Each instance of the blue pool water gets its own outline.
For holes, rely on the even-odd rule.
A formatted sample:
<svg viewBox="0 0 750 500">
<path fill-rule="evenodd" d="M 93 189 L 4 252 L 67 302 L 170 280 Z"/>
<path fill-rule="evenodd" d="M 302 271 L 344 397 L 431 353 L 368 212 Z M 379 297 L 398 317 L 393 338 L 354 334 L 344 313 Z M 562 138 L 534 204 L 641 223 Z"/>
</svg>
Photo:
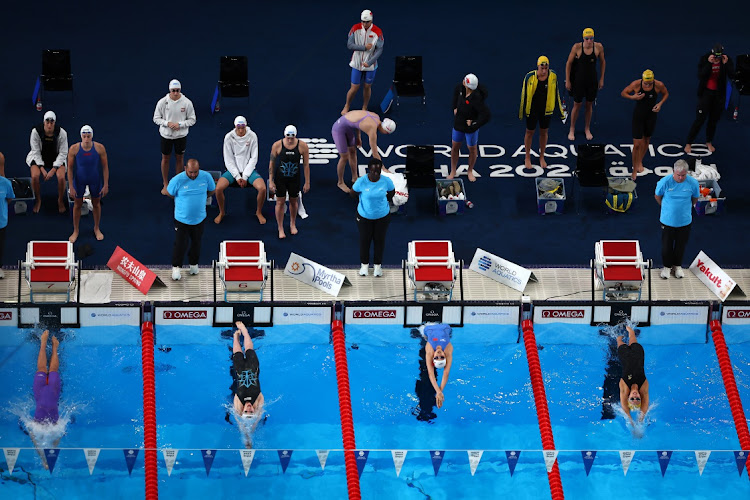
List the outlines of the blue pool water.
<svg viewBox="0 0 750 500">
<path fill-rule="evenodd" d="M 410 328 L 347 325 L 347 351 L 357 447 L 370 452 L 361 479 L 363 498 L 495 498 L 500 491 L 521 498 L 550 498 L 524 343 L 490 343 L 483 339 L 513 338 L 513 331 L 495 335 L 501 327 L 468 326 L 454 331 L 455 361 L 442 410 L 420 401 L 420 339 Z M 221 328 L 157 326 L 155 349 L 158 447 L 179 450 L 171 477 L 159 452 L 159 494 L 164 498 L 207 498 L 251 491 L 272 498 L 346 498 L 346 485 L 334 360 L 328 325 L 302 325 L 258 329 L 254 334 L 268 416 L 252 437 L 255 456 L 246 478 L 239 456 L 244 442 L 234 418 L 225 419 L 230 399 L 230 337 Z M 602 420 L 602 400 L 610 352 L 610 339 L 582 326 L 577 336 L 538 331 L 539 354 L 544 377 L 563 486 L 567 498 L 604 498 L 626 483 L 630 494 L 646 498 L 685 498 L 750 497 L 748 475 L 739 476 L 732 453 L 739 445 L 712 343 L 667 344 L 663 327 L 642 330 L 653 405 L 642 438 L 634 438 L 622 415 Z M 59 445 L 61 454 L 51 475 L 32 450 L 23 449 L 11 476 L 1 460 L 0 498 L 143 498 L 143 451 L 129 477 L 122 449 L 143 447 L 141 398 L 140 337 L 137 327 L 106 327 L 66 331 L 60 349 L 64 413 L 72 416 Z M 9 406 L 0 413 L 0 441 L 3 447 L 30 448 L 30 440 L 19 425 L 19 414 L 32 414 L 31 386 L 38 349 L 37 333 L 9 328 L 0 330 L 0 396 Z M 750 342 L 728 346 L 745 407 L 750 399 Z M 711 455 L 703 475 L 699 477 L 694 454 L 695 449 L 716 450 Z M 81 449 L 103 448 L 91 477 Z M 616 450 L 637 450 L 626 479 Z M 674 450 L 666 475 L 661 475 L 655 450 Z M 584 473 L 580 450 L 599 450 L 589 476 Z M 391 450 L 408 450 L 400 475 L 396 475 Z M 485 450 L 473 477 L 466 450 Z M 201 450 L 217 450 L 208 478 Z M 521 451 L 511 478 L 506 451 Z M 284 473 L 277 450 L 294 450 Z M 430 451 L 439 450 L 443 458 L 436 476 Z M 322 470 L 315 450 L 332 450 Z"/>
</svg>

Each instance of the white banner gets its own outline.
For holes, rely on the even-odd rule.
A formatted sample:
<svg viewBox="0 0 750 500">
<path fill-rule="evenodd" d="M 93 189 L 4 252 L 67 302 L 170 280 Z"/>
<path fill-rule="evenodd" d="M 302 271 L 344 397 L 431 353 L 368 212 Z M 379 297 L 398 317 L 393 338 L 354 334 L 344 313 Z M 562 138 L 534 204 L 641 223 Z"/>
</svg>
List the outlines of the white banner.
<svg viewBox="0 0 750 500">
<path fill-rule="evenodd" d="M 531 275 L 531 271 L 483 250 L 481 248 L 477 248 L 469 268 L 470 269 L 480 274 L 488 277 L 522 293 Z"/>
<path fill-rule="evenodd" d="M 703 472 L 709 457 L 712 451 L 702 450 L 696 450 L 695 453 L 698 466 L 699 470 L 699 474 L 701 477 Z"/>
<path fill-rule="evenodd" d="M 467 450 L 468 457 L 470 466 L 471 475 L 474 476 L 477 468 L 482 456 L 483 452 L 482 450 Z"/>
<path fill-rule="evenodd" d="M 345 279 L 344 275 L 334 271 L 313 261 L 307 259 L 292 252 L 284 270 L 284 274 L 324 292 L 334 296 L 337 296 Z"/>
<path fill-rule="evenodd" d="M 321 467 L 322 471 L 323 470 L 325 469 L 325 465 L 329 454 L 329 450 L 316 450 L 316 453 L 318 457 Z"/>
<path fill-rule="evenodd" d="M 163 455 L 167 468 L 168 476 L 170 476 L 173 468 L 176 461 L 176 457 L 179 450 L 175 449 L 163 449 Z"/>
<path fill-rule="evenodd" d="M 97 448 L 84 448 L 83 450 L 88 467 L 90 475 L 92 475 L 99 455 L 101 450 Z"/>
<path fill-rule="evenodd" d="M 13 473 L 14 467 L 18 457 L 21 448 L 3 448 L 3 451 L 9 472 L 11 474 Z"/>
<path fill-rule="evenodd" d="M 624 451 L 620 450 L 619 453 L 621 461 L 624 474 L 625 475 L 627 474 L 629 466 L 634 456 L 635 451 L 631 450 Z"/>
<path fill-rule="evenodd" d="M 0 309 L 0 326 L 17 326 L 17 321 L 15 309 Z"/>
<path fill-rule="evenodd" d="M 80 322 L 81 326 L 100 326 L 121 325 L 140 326 L 140 307 L 98 307 L 96 308 L 81 308 L 80 313 Z"/>
<path fill-rule="evenodd" d="M 404 308 L 400 306 L 374 306 L 362 307 L 346 306 L 346 323 L 367 324 L 384 324 L 403 325 L 404 321 Z"/>
<path fill-rule="evenodd" d="M 398 477 L 400 473 L 407 454 L 407 450 L 392 450 L 391 452 L 394 463 L 395 469 Z"/>
<path fill-rule="evenodd" d="M 254 457 L 255 450 L 241 449 L 239 451 L 241 456 L 241 460 L 243 465 L 245 476 L 247 476 Z"/>
<path fill-rule="evenodd" d="M 548 473 L 550 473 L 554 465 L 556 459 L 558 455 L 558 450 L 544 450 L 543 452 L 545 464 Z"/>
<path fill-rule="evenodd" d="M 192 325 L 212 325 L 212 309 L 204 307 L 179 307 L 169 306 L 161 307 L 155 307 L 155 324 L 169 324 Z"/>
<path fill-rule="evenodd" d="M 589 324 L 591 320 L 592 310 L 592 306 L 585 305 L 575 306 L 555 306 L 547 304 L 535 306 L 533 312 L 535 324 L 554 323 L 581 324 Z"/>
<path fill-rule="evenodd" d="M 733 306 L 725 306 L 721 309 L 723 314 L 722 321 L 722 325 L 726 324 L 735 325 L 745 325 L 750 324 L 750 306 Z"/>
<path fill-rule="evenodd" d="M 691 271 L 723 302 L 732 291 L 736 285 L 735 281 L 730 278 L 723 270 L 701 250 L 690 266 Z"/>
</svg>

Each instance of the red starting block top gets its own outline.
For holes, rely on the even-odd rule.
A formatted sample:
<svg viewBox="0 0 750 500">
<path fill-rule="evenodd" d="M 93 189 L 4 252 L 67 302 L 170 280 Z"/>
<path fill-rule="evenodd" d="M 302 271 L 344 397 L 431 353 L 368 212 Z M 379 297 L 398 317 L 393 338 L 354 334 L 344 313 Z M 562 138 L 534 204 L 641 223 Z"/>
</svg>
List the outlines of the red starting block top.
<svg viewBox="0 0 750 500">
<path fill-rule="evenodd" d="M 264 271 L 263 266 L 259 267 L 258 263 L 264 261 L 265 257 L 262 253 L 260 241 L 238 241 L 234 242 L 228 241 L 225 244 L 225 257 L 227 266 L 224 273 L 224 277 L 225 281 L 249 282 L 249 281 L 264 282 Z"/>
<path fill-rule="evenodd" d="M 450 242 L 446 241 L 415 241 L 413 246 L 414 250 L 413 260 L 417 263 L 414 270 L 414 279 L 418 282 L 453 282 L 453 277 L 452 254 Z"/>
<path fill-rule="evenodd" d="M 71 267 L 66 267 L 72 257 L 68 252 L 70 245 L 66 242 L 31 242 L 31 255 L 26 257 L 30 260 L 29 264 L 35 264 L 34 268 L 29 270 L 29 282 L 49 282 L 70 283 L 73 271 Z"/>
<path fill-rule="evenodd" d="M 642 281 L 642 272 L 640 264 L 642 261 L 637 241 L 602 241 L 602 257 L 604 258 L 603 277 L 604 281 L 618 282 L 631 281 Z"/>
</svg>

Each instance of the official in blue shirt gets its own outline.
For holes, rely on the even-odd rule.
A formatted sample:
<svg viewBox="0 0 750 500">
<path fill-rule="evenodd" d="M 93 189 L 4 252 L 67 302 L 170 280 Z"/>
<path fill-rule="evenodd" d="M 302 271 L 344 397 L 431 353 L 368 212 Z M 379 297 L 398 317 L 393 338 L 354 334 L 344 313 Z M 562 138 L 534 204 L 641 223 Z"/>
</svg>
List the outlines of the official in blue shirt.
<svg viewBox="0 0 750 500">
<path fill-rule="evenodd" d="M 688 164 L 683 160 L 677 160 L 674 165 L 672 176 L 666 176 L 657 183 L 655 194 L 655 200 L 661 205 L 660 218 L 662 229 L 662 252 L 663 268 L 660 275 L 662 279 L 668 279 L 673 271 L 676 278 L 684 278 L 684 272 L 681 265 L 690 232 L 692 220 L 692 208 L 700 196 L 698 180 L 688 175 Z"/>
<path fill-rule="evenodd" d="M 370 246 L 374 241 L 374 276 L 382 276 L 382 262 L 385 245 L 385 238 L 390 218 L 390 204 L 395 194 L 395 186 L 390 178 L 381 176 L 383 164 L 380 159 L 372 158 L 368 164 L 368 174 L 364 177 L 359 177 L 352 187 L 350 194 L 358 199 L 357 220 L 360 236 L 360 256 L 361 268 L 359 272 L 361 276 L 368 276 Z"/>
<path fill-rule="evenodd" d="M 3 263 L 4 248 L 6 228 L 8 223 L 8 201 L 14 199 L 15 195 L 10 181 L 4 177 L 4 162 L 3 160 L 3 170 L 0 174 L 0 197 L 3 201 L 0 204 L 0 279 L 4 277 L 4 272 L 1 267 Z M 0 152 L 0 156 L 4 160 L 4 158 Z"/>
<path fill-rule="evenodd" d="M 172 264 L 172 280 L 181 280 L 181 268 L 186 250 L 188 250 L 188 259 L 190 267 L 190 275 L 198 274 L 198 265 L 200 254 L 200 248 L 206 214 L 206 199 L 213 195 L 216 187 L 214 180 L 210 174 L 200 170 L 199 162 L 194 159 L 189 159 L 185 171 L 172 178 L 168 184 L 167 189 L 168 196 L 172 197 L 175 201 L 175 211 L 174 215 L 176 236 L 173 249 Z"/>
</svg>

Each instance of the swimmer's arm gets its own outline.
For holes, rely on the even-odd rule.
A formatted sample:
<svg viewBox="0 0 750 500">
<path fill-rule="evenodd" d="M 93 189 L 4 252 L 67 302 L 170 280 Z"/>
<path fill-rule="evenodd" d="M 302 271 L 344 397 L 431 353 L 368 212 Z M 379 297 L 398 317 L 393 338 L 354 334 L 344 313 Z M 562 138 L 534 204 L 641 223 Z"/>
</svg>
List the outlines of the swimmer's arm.
<svg viewBox="0 0 750 500">
<path fill-rule="evenodd" d="M 572 64 L 577 52 L 578 43 L 573 45 L 566 62 L 565 75 L 565 79 L 566 87 L 569 88 L 571 78 L 570 76 Z"/>
<path fill-rule="evenodd" d="M 264 397 L 262 393 L 260 393 L 254 405 L 253 406 L 256 414 L 260 415 L 262 413 L 264 404 Z"/>
<path fill-rule="evenodd" d="M 453 355 L 452 348 L 452 344 L 446 351 L 446 365 L 444 369 L 440 388 L 443 390 L 447 384 L 449 379 L 449 375 L 452 364 Z"/>
<path fill-rule="evenodd" d="M 377 127 L 374 127 L 372 131 L 368 133 L 369 141 L 372 153 L 373 158 L 381 160 L 381 157 L 377 145 Z"/>
<path fill-rule="evenodd" d="M 603 45 L 601 43 L 597 43 L 599 49 L 599 53 L 598 57 L 600 61 L 600 88 L 603 88 L 604 77 L 606 66 L 606 61 L 605 61 Z"/>
<path fill-rule="evenodd" d="M 269 169 L 269 178 L 270 182 L 274 182 L 274 171 L 281 145 L 281 141 L 277 141 L 277 142 L 273 144 L 272 149 L 270 154 Z"/>
<path fill-rule="evenodd" d="M 632 421 L 632 417 L 630 413 L 628 402 L 629 392 L 626 384 L 625 384 L 621 378 L 619 385 L 620 391 L 620 400 L 621 406 L 623 410 L 630 420 Z"/>
<path fill-rule="evenodd" d="M 68 182 L 69 186 L 73 186 L 73 174 L 76 154 L 78 153 L 79 149 L 79 144 L 77 143 L 70 147 L 67 157 L 67 163 L 68 167 L 67 174 Z"/>
<path fill-rule="evenodd" d="M 639 421 L 643 421 L 648 410 L 649 404 L 649 387 L 648 380 L 646 380 L 639 391 L 641 395 L 641 411 Z"/>
<path fill-rule="evenodd" d="M 102 168 L 103 182 L 102 191 L 100 191 L 100 196 L 105 196 L 108 192 L 109 172 L 108 159 L 105 147 L 101 144 L 97 143 L 94 143 L 100 156 L 100 160 Z"/>
<path fill-rule="evenodd" d="M 236 393 L 233 400 L 233 404 L 235 411 L 238 415 L 242 414 L 243 410 L 243 406 L 244 406 Z"/>
<path fill-rule="evenodd" d="M 660 105 L 664 105 L 663 104 L 668 98 L 669 97 L 669 93 L 666 87 L 663 83 L 663 82 L 656 80 L 655 83 L 655 88 L 657 92 L 662 94 L 662 98 L 659 103 L 656 104 Z"/>
<path fill-rule="evenodd" d="M 621 96 L 627 99 L 635 100 L 635 94 L 638 89 L 639 83 L 640 85 L 640 80 L 635 80 L 629 85 L 621 92 Z"/>
<path fill-rule="evenodd" d="M 441 392 L 441 390 L 437 383 L 436 378 L 434 364 L 434 350 L 429 343 L 425 347 L 425 361 L 428 374 L 431 383 L 433 387 L 436 392 Z"/>
</svg>

